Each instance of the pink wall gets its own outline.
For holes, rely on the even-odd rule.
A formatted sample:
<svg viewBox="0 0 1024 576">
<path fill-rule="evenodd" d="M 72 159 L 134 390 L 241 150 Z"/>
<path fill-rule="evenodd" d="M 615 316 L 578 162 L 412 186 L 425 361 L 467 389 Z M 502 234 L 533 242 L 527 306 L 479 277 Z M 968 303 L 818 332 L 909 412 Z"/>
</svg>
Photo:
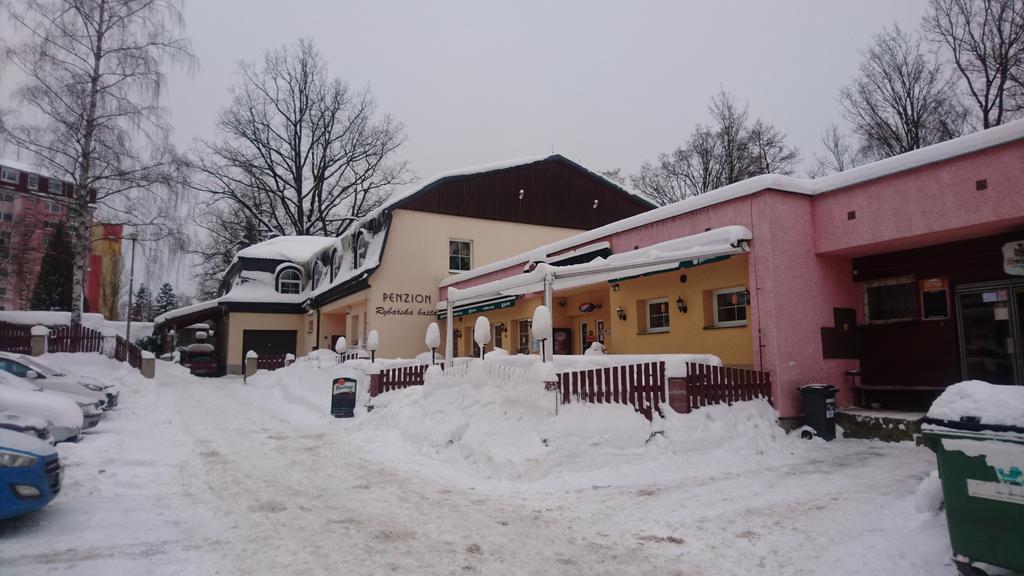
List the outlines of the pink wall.
<svg viewBox="0 0 1024 576">
<path fill-rule="evenodd" d="M 922 167 L 817 196 L 814 203 L 815 245 L 817 252 L 857 256 L 912 248 L 1004 232 L 1024 224 L 1024 140 Z M 976 180 L 987 179 L 988 190 L 976 191 Z M 856 218 L 850 221 L 847 216 L 850 211 L 856 211 Z"/>
</svg>

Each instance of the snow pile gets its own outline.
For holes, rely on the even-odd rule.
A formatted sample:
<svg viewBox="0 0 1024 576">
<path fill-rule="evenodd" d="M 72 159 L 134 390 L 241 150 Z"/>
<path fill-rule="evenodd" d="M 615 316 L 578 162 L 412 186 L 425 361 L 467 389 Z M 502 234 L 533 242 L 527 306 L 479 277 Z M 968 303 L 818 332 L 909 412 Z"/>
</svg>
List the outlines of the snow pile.
<svg viewBox="0 0 1024 576">
<path fill-rule="evenodd" d="M 927 418 L 957 422 L 964 418 L 978 418 L 980 424 L 999 425 L 1024 426 L 1024 387 L 991 384 L 975 380 L 961 382 L 948 387 L 934 402 L 927 414 Z"/>
<path fill-rule="evenodd" d="M 245 380 L 248 386 L 262 396 L 264 401 L 276 414 L 301 422 L 334 419 L 330 414 L 332 382 L 337 378 L 352 378 L 356 380 L 357 397 L 356 415 L 365 414 L 365 406 L 369 398 L 368 393 L 369 380 L 363 371 L 356 370 L 339 363 L 337 354 L 329 350 L 321 349 L 297 359 L 289 366 L 273 371 L 262 370 Z"/>
<path fill-rule="evenodd" d="M 776 425 L 777 413 L 764 401 L 704 408 L 689 415 L 676 415 L 665 405 L 666 417 L 649 422 L 627 405 L 568 404 L 556 407 L 556 394 L 543 389 L 541 369 L 553 370 L 553 365 L 536 363 L 524 378 L 496 379 L 488 361 L 473 360 L 461 378 L 430 373 L 424 385 L 383 394 L 374 399 L 375 409 L 363 417 L 352 437 L 372 447 L 374 456 L 406 467 L 412 466 L 462 482 L 474 477 L 509 482 L 537 482 L 553 486 L 589 486 L 596 483 L 616 484 L 674 478 L 716 470 L 749 468 L 786 459 L 794 442 Z"/>
</svg>

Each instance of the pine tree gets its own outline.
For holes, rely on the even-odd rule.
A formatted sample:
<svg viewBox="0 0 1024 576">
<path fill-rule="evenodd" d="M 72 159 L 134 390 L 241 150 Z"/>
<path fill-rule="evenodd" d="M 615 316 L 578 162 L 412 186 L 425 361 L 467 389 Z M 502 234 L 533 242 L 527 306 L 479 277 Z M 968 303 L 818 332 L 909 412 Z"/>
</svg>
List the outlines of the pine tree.
<svg viewBox="0 0 1024 576">
<path fill-rule="evenodd" d="M 143 282 L 137 289 L 133 299 L 130 315 L 132 321 L 152 321 L 152 309 L 153 309 L 151 296 L 149 290 Z"/>
<path fill-rule="evenodd" d="M 64 223 L 58 222 L 53 228 L 47 244 L 46 250 L 43 256 L 31 299 L 31 309 L 36 310 L 47 310 L 70 311 L 72 306 L 73 264 L 74 257 L 72 245 L 68 236 Z"/>
<path fill-rule="evenodd" d="M 165 282 L 161 287 L 154 301 L 153 310 L 153 316 L 157 317 L 167 312 L 175 309 L 179 307 L 177 299 L 172 286 L 170 283 Z"/>
</svg>

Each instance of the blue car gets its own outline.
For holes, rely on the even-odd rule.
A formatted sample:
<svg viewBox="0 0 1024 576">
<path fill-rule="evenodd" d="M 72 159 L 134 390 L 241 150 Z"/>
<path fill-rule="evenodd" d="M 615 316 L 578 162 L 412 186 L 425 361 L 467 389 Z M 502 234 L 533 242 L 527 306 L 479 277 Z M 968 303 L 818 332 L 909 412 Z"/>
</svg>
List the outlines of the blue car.
<svg viewBox="0 0 1024 576">
<path fill-rule="evenodd" d="M 55 448 L 47 443 L 29 435 L 0 428 L 0 519 L 7 519 L 40 509 L 47 505 L 60 491 L 63 478 L 63 469 Z"/>
</svg>

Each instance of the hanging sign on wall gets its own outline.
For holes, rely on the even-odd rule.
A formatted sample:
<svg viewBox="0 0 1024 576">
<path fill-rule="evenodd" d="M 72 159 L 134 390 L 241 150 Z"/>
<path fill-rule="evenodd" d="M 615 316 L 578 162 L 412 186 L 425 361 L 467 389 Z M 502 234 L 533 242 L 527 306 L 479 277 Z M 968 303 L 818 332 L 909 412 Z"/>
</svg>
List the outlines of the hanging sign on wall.
<svg viewBox="0 0 1024 576">
<path fill-rule="evenodd" d="M 1005 243 L 1003 249 L 1003 262 L 1004 270 L 1008 275 L 1024 276 L 1024 241 Z"/>
</svg>

